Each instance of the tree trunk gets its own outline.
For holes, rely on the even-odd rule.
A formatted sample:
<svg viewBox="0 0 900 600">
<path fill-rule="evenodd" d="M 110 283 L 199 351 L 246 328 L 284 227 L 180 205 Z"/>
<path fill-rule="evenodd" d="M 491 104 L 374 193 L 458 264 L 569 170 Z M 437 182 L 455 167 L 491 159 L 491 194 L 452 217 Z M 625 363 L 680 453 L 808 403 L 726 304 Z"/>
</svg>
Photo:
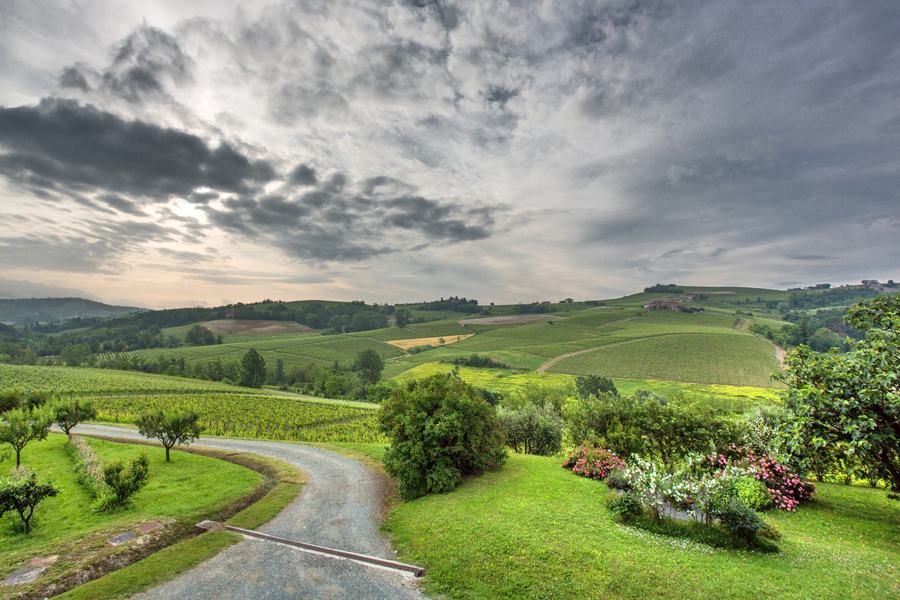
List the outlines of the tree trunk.
<svg viewBox="0 0 900 600">
<path fill-rule="evenodd" d="M 165 448 L 166 452 L 166 462 L 170 462 L 170 446 L 166 446 Z"/>
</svg>

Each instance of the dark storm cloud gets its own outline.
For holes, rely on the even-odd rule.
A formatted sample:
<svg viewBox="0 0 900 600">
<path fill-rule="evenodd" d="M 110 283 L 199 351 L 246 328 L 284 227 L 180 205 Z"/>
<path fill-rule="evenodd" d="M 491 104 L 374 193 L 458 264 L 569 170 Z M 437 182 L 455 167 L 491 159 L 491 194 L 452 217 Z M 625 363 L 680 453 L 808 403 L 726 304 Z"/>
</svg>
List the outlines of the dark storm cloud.
<svg viewBox="0 0 900 600">
<path fill-rule="evenodd" d="M 305 164 L 298 164 L 291 172 L 288 179 L 293 183 L 301 185 L 311 186 L 317 184 L 317 179 L 315 169 Z"/>
<path fill-rule="evenodd" d="M 115 115 L 70 100 L 46 99 L 35 107 L 0 108 L 0 142 L 7 150 L 0 158 L 0 172 L 16 182 L 32 177 L 43 177 L 54 182 L 54 187 L 76 191 L 105 190 L 164 201 L 173 195 L 190 196 L 196 188 L 207 187 L 226 192 L 247 193 L 254 191 L 261 184 L 275 178 L 274 170 L 266 161 L 253 161 L 224 142 L 213 149 L 197 136 L 139 121 L 126 121 Z"/>
<path fill-rule="evenodd" d="M 231 233 L 278 247 L 292 256 L 317 261 L 358 261 L 415 247 L 422 249 L 431 245 L 480 240 L 490 237 L 494 231 L 496 207 L 472 206 L 449 200 L 436 200 L 408 194 L 398 196 L 390 194 L 410 190 L 411 186 L 393 178 L 382 176 L 367 179 L 353 187 L 345 174 L 337 173 L 323 181 L 317 189 L 298 196 L 271 195 L 225 199 L 220 210 L 209 206 L 204 209 L 210 222 Z"/>
</svg>

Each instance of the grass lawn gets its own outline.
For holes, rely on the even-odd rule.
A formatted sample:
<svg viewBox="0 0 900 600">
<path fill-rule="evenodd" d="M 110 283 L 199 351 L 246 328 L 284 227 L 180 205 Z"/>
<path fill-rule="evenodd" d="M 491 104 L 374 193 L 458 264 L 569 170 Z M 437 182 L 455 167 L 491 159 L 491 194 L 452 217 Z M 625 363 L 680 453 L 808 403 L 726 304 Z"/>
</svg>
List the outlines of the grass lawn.
<svg viewBox="0 0 900 600">
<path fill-rule="evenodd" d="M 235 464 L 198 455 L 174 452 L 171 463 L 166 463 L 164 449 L 94 440 L 88 441 L 105 463 L 120 457 L 130 459 L 147 450 L 150 461 L 151 478 L 146 487 L 135 495 L 132 507 L 108 513 L 94 513 L 91 509 L 94 501 L 76 480 L 73 469 L 75 463 L 64 450 L 65 435 L 52 433 L 46 441 L 30 443 L 23 451 L 22 461 L 37 472 L 39 481 L 50 481 L 62 491 L 58 496 L 46 500 L 40 505 L 32 522 L 33 529 L 29 537 L 14 533 L 12 515 L 6 515 L 0 522 L 0 580 L 14 569 L 23 568 L 31 558 L 55 555 L 61 557 L 38 582 L 43 583 L 87 559 L 108 552 L 112 547 L 104 542 L 108 537 L 131 530 L 142 522 L 154 520 L 164 524 L 199 521 L 212 516 L 232 502 L 251 493 L 263 481 L 260 474 Z M 14 455 L 0 462 L 0 476 L 5 477 L 16 462 Z M 14 590 L 1 588 L 0 598 Z"/>
<path fill-rule="evenodd" d="M 769 511 L 763 517 L 782 531 L 779 554 L 717 549 L 682 539 L 662 537 L 615 523 L 604 506 L 605 485 L 562 470 L 559 459 L 513 455 L 502 470 L 466 481 L 453 493 L 431 496 L 397 506 L 386 523 L 402 561 L 429 568 L 424 581 L 426 592 L 433 597 L 443 594 L 455 599 L 542 598 L 552 599 L 617 598 L 799 599 L 900 598 L 900 504 L 887 500 L 883 491 L 828 484 L 819 485 L 816 501 L 794 513 Z"/>
</svg>

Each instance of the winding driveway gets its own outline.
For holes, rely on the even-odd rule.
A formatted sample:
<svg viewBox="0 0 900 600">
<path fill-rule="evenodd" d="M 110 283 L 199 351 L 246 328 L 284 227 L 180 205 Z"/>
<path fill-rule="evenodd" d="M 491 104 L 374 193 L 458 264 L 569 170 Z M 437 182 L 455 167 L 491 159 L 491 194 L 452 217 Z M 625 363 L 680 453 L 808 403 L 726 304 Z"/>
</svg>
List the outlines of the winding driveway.
<svg viewBox="0 0 900 600">
<path fill-rule="evenodd" d="M 311 598 L 344 599 L 425 599 L 414 586 L 414 579 L 408 575 L 343 559 L 314 554 L 271 542 L 246 538 L 196 568 L 138 597 L 147 600 L 179 598 L 249 600 Z M 395 553 L 377 525 L 383 489 L 379 476 L 362 463 L 334 453 L 306 446 L 268 441 L 227 438 L 201 437 L 195 445 L 252 453 L 282 460 L 298 467 L 310 476 L 300 495 L 275 518 L 257 530 L 273 536 L 393 560 Z M 81 424 L 73 432 L 127 438 L 144 439 L 134 430 L 110 426 Z"/>
</svg>

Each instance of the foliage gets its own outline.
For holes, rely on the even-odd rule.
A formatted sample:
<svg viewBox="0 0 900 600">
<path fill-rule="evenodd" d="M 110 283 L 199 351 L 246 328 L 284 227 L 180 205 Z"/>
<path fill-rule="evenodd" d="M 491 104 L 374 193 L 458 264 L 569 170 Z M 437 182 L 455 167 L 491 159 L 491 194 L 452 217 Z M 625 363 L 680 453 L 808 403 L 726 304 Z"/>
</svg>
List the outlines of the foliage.
<svg viewBox="0 0 900 600">
<path fill-rule="evenodd" d="M 166 462 L 170 462 L 170 450 L 175 444 L 188 445 L 198 437 L 203 428 L 199 421 L 200 417 L 196 412 L 167 414 L 160 410 L 155 412 L 142 415 L 136 420 L 140 434 L 148 438 L 154 438 L 160 441 L 166 450 Z"/>
<path fill-rule="evenodd" d="M 103 478 L 111 493 L 110 497 L 104 499 L 103 504 L 98 508 L 101 512 L 129 504 L 131 497 L 147 484 L 150 476 L 149 469 L 149 457 L 145 451 L 132 460 L 127 468 L 121 459 L 103 467 Z"/>
<path fill-rule="evenodd" d="M 684 290 L 675 284 L 658 284 L 644 288 L 644 293 L 658 293 L 679 294 L 684 293 Z"/>
<path fill-rule="evenodd" d="M 366 385 L 371 385 L 375 383 L 379 380 L 384 369 L 384 362 L 380 355 L 374 350 L 370 349 L 366 349 L 358 352 L 353 366 L 353 370 L 358 373 L 362 381 Z"/>
<path fill-rule="evenodd" d="M 209 329 L 199 324 L 195 324 L 185 335 L 184 342 L 193 346 L 201 346 L 212 345 L 216 343 L 216 337 Z"/>
<path fill-rule="evenodd" d="M 16 452 L 16 465 L 21 466 L 21 452 L 30 441 L 46 439 L 54 417 L 53 410 L 46 408 L 38 408 L 26 409 L 22 408 L 7 411 L 0 416 L 0 443 L 8 443 Z"/>
<path fill-rule="evenodd" d="M 80 423 L 90 420 L 95 419 L 97 415 L 97 411 L 92 402 L 78 399 L 71 399 L 67 400 L 62 400 L 53 406 L 54 415 L 53 422 L 71 438 L 71 429 Z"/>
<path fill-rule="evenodd" d="M 804 481 L 797 475 L 768 455 L 756 455 L 748 448 L 735 445 L 731 445 L 723 449 L 720 454 L 708 456 L 710 463 L 716 468 L 725 468 L 729 466 L 735 466 L 746 471 L 749 475 L 763 483 L 768 490 L 773 503 L 776 508 L 794 512 L 799 504 L 811 501 L 816 488 L 813 484 Z"/>
<path fill-rule="evenodd" d="M 570 454 L 562 468 L 571 469 L 573 473 L 595 480 L 603 480 L 613 473 L 623 469 L 627 466 L 616 454 L 605 448 L 600 440 L 594 439 L 586 440 Z"/>
<path fill-rule="evenodd" d="M 546 404 L 542 407 L 530 402 L 517 409 L 511 409 L 499 408 L 497 416 L 500 427 L 503 432 L 507 443 L 515 452 L 528 454 L 549 455 L 559 452 L 562 444 L 563 423 L 558 412 L 552 405 Z"/>
<path fill-rule="evenodd" d="M 797 415 L 791 429 L 790 441 L 794 451 L 800 454 L 816 449 L 842 447 L 850 456 L 857 456 L 870 463 L 881 465 L 890 476 L 893 493 L 900 493 L 900 362 L 900 296 L 881 296 L 870 301 L 862 301 L 849 310 L 846 317 L 849 324 L 866 332 L 866 339 L 853 344 L 853 349 L 845 355 L 835 353 L 815 354 L 803 345 L 786 357 L 786 371 L 781 378 L 789 385 L 784 404 Z"/>
<path fill-rule="evenodd" d="M 754 541 L 758 532 L 767 526 L 764 520 L 738 496 L 733 496 L 725 506 L 716 511 L 716 515 L 724 527 L 739 539 L 748 545 Z"/>
<path fill-rule="evenodd" d="M 93 498 L 101 498 L 110 494 L 110 490 L 104 478 L 104 471 L 102 461 L 88 442 L 79 436 L 70 436 L 69 442 L 66 446 L 67 451 L 75 460 L 75 472 L 78 483 L 84 487 Z"/>
<path fill-rule="evenodd" d="M 509 368 L 509 365 L 500 361 L 495 360 L 485 356 L 481 356 L 477 354 L 473 354 L 467 357 L 457 357 L 447 360 L 443 360 L 440 362 L 448 362 L 452 364 L 478 368 Z"/>
<path fill-rule="evenodd" d="M 741 422 L 726 415 L 710 411 L 701 411 L 668 402 L 664 397 L 641 390 L 630 396 L 621 397 L 608 393 L 577 398 L 566 407 L 564 414 L 573 440 L 582 440 L 600 436 L 618 456 L 626 457 L 637 454 L 659 457 L 669 462 L 689 453 L 707 451 L 711 445 L 717 447 L 741 439 Z"/>
<path fill-rule="evenodd" d="M 24 526 L 24 533 L 29 534 L 31 530 L 31 520 L 38 505 L 46 498 L 55 496 L 60 492 L 51 483 L 41 484 L 37 483 L 37 474 L 27 466 L 19 466 L 11 470 L 9 477 L 4 480 L 0 481 L 0 516 L 7 512 L 15 511 L 19 516 Z"/>
<path fill-rule="evenodd" d="M 773 506 L 773 501 L 766 486 L 762 481 L 749 477 L 744 477 L 737 482 L 735 489 L 737 496 L 748 506 L 752 509 L 758 511 L 765 510 Z"/>
<path fill-rule="evenodd" d="M 256 388 L 262 387 L 266 377 L 266 367 L 265 360 L 255 349 L 251 348 L 244 356 L 241 361 L 240 381 L 242 386 Z"/>
<path fill-rule="evenodd" d="M 621 494 L 616 494 L 612 493 L 607 497 L 606 506 L 613 514 L 618 516 L 624 522 L 629 522 L 634 518 L 642 514 L 643 510 L 640 502 L 632 492 L 625 492 Z"/>
<path fill-rule="evenodd" d="M 500 466 L 506 458 L 502 435 L 494 409 L 480 398 L 470 386 L 459 380 L 438 375 L 425 379 L 408 383 L 404 389 L 397 390 L 384 404 L 380 418 L 383 431 L 391 438 L 391 445 L 384 453 L 384 462 L 387 472 L 398 479 L 398 488 L 402 499 L 409 500 L 431 493 L 442 493 L 454 489 L 465 474 L 482 472 Z"/>
<path fill-rule="evenodd" d="M 579 396 L 583 397 L 608 393 L 618 395 L 618 391 L 613 381 L 609 378 L 596 375 L 589 375 L 585 376 L 580 376 L 576 378 L 576 389 Z"/>
</svg>

